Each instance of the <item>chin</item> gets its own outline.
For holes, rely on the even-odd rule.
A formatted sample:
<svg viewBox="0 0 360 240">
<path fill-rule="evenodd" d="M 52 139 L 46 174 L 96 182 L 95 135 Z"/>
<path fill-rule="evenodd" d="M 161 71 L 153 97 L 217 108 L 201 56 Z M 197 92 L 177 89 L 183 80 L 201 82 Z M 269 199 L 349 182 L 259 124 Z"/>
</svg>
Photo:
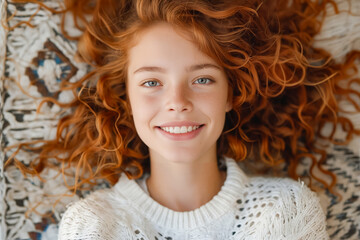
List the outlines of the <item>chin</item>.
<svg viewBox="0 0 360 240">
<path fill-rule="evenodd" d="M 163 158 L 170 162 L 175 163 L 190 163 L 195 161 L 201 157 L 202 155 L 203 154 L 195 153 L 193 152 L 195 151 L 178 150 L 176 151 L 167 152 L 162 154 L 161 154 Z"/>
</svg>

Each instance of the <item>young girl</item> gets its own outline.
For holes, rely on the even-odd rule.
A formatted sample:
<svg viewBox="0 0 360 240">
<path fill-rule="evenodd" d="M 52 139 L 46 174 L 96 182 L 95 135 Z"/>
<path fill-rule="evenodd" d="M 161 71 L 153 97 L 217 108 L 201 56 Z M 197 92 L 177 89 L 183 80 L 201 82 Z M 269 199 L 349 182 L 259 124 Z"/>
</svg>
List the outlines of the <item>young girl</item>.
<svg viewBox="0 0 360 240">
<path fill-rule="evenodd" d="M 47 159 L 55 157 L 62 163 L 63 171 L 76 166 L 74 190 L 99 178 L 104 178 L 115 185 L 110 189 L 96 191 L 86 198 L 69 206 L 61 221 L 58 239 L 328 239 L 325 217 L 315 193 L 305 186 L 303 182 L 282 178 L 248 177 L 236 162 L 242 160 L 274 166 L 285 162 L 291 176 L 297 180 L 296 167 L 302 157 L 309 156 L 322 173 L 332 175 L 321 167 L 314 153 L 322 153 L 316 144 L 316 136 L 320 136 L 324 123 L 345 123 L 352 126 L 348 119 L 336 116 L 339 109 L 336 97 L 347 96 L 349 91 L 339 89 L 337 82 L 344 79 L 345 67 L 329 61 L 330 57 L 325 51 L 312 47 L 313 36 L 319 31 L 320 25 L 318 19 L 327 1 L 318 4 L 307 1 L 229 1 L 101 0 L 94 6 L 87 2 L 79 4 L 69 2 L 69 8 L 83 21 L 90 12 L 92 18 L 79 42 L 79 54 L 84 61 L 94 66 L 94 71 L 78 83 L 64 86 L 78 91 L 78 98 L 68 106 L 75 107 L 74 113 L 59 121 L 57 138 L 44 144 L 37 163 L 31 166 L 37 173 L 47 166 Z"/>
</svg>

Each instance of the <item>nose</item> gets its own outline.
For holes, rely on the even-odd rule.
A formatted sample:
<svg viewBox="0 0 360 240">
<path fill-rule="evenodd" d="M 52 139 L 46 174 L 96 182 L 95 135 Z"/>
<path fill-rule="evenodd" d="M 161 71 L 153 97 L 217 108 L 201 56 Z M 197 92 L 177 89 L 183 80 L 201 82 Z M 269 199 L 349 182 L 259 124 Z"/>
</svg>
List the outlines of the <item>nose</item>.
<svg viewBox="0 0 360 240">
<path fill-rule="evenodd" d="M 174 86 L 173 86 L 168 89 L 167 96 L 167 102 L 166 107 L 168 111 L 181 112 L 191 111 L 193 107 L 193 105 L 191 99 L 191 91 L 188 87 L 183 85 L 178 84 Z"/>
</svg>

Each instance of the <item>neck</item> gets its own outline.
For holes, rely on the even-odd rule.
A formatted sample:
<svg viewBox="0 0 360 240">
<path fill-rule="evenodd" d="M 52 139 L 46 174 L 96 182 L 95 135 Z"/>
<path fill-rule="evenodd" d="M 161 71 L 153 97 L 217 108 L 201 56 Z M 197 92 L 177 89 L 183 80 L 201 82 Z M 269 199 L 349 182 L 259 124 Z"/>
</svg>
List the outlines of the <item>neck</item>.
<svg viewBox="0 0 360 240">
<path fill-rule="evenodd" d="M 210 201 L 220 190 L 226 178 L 226 173 L 219 170 L 216 157 L 214 153 L 214 157 L 209 159 L 204 159 L 196 161 L 180 162 L 163 161 L 151 158 L 151 174 L 147 181 L 148 190 L 151 197 L 160 204 L 172 210 L 181 212 L 193 210 L 200 207 Z"/>
</svg>

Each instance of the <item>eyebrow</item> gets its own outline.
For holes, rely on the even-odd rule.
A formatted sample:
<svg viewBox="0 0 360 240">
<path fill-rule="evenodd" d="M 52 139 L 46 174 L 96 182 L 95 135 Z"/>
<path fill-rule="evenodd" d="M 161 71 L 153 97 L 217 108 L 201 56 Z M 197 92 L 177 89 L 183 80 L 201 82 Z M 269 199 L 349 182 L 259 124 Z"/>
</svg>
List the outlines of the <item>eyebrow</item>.
<svg viewBox="0 0 360 240">
<path fill-rule="evenodd" d="M 206 68 L 213 68 L 219 70 L 221 70 L 222 69 L 218 66 L 213 64 L 207 63 L 203 64 L 201 64 L 193 65 L 189 67 L 186 68 L 187 71 L 190 72 L 203 69 Z M 139 68 L 133 72 L 133 74 L 141 72 L 161 72 L 163 73 L 167 71 L 163 68 L 155 66 L 145 66 L 140 68 Z"/>
</svg>

